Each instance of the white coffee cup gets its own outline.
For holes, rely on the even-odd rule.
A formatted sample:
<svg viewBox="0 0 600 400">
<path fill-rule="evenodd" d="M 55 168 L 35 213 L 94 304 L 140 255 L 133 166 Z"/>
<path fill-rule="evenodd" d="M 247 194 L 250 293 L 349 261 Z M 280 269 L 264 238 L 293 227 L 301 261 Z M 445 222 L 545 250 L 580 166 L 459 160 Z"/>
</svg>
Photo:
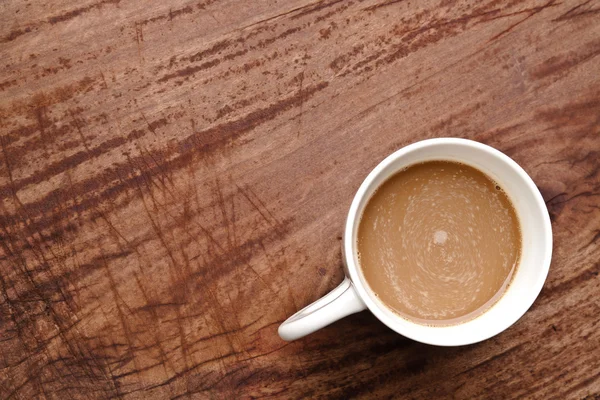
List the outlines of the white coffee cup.
<svg viewBox="0 0 600 400">
<path fill-rule="evenodd" d="M 367 309 L 391 329 L 404 336 L 423 343 L 444 346 L 454 346 L 472 344 L 489 338 L 502 332 L 518 320 L 534 302 L 542 288 L 550 267 L 552 248 L 552 235 L 550 219 L 543 198 L 531 178 L 515 161 L 492 147 L 470 140 L 454 138 L 441 138 L 421 141 L 402 148 L 389 156 L 373 169 L 361 185 L 352 202 L 345 226 L 342 252 L 344 261 L 346 277 L 341 284 L 327 295 L 299 311 L 280 325 L 278 332 L 282 339 L 289 341 L 298 339 L 330 324 L 348 315 Z M 360 267 L 357 252 L 357 232 L 363 209 L 376 189 L 392 175 L 410 165 L 431 160 L 444 160 L 460 162 L 471 166 L 485 173 L 500 185 L 513 203 L 521 225 L 522 239 L 522 255 L 515 274 L 506 292 L 492 307 L 477 318 L 453 326 L 427 326 L 413 322 L 398 315 L 380 301 L 367 284 Z"/>
</svg>

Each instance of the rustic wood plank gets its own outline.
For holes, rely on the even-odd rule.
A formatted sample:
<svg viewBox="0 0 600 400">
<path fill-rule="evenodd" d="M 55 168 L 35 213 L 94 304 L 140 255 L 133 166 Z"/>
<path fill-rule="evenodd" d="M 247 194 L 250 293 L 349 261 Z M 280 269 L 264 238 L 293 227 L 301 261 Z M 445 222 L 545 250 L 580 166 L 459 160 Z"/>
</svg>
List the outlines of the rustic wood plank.
<svg viewBox="0 0 600 400">
<path fill-rule="evenodd" d="M 151 2 L 120 0 L 32 3 L 9 0 L 0 5 L 0 143 L 1 249 L 0 262 L 0 398 L 350 398 L 583 398 L 600 394 L 600 302 L 600 1 L 397 1 L 393 0 L 253 2 L 218 0 Z M 352 196 L 367 172 L 389 153 L 416 140 L 442 136 L 466 137 L 495 146 L 520 162 L 540 187 L 552 217 L 555 245 L 550 275 L 538 301 L 520 321 L 504 333 L 481 344 L 458 348 L 438 348 L 415 343 L 388 330 L 367 312 L 352 316 L 300 341 L 288 344 L 277 338 L 277 326 L 287 316 L 334 288 L 341 280 L 340 234 Z"/>
</svg>

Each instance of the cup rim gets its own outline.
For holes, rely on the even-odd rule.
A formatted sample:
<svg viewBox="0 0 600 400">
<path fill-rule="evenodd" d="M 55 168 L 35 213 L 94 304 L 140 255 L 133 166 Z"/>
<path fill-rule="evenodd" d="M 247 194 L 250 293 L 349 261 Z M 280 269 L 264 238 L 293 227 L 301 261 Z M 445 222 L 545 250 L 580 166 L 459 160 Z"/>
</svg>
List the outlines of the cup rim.
<svg viewBox="0 0 600 400">
<path fill-rule="evenodd" d="M 490 146 L 472 140 L 460 138 L 434 138 L 416 142 L 401 148 L 388 156 L 375 167 L 367 176 L 358 189 L 351 204 L 344 230 L 344 258 L 347 272 L 358 295 L 370 311 L 382 322 L 390 328 L 403 336 L 422 343 L 441 346 L 461 346 L 480 342 L 496 335 L 507 329 L 523 316 L 535 301 L 541 291 L 548 274 L 552 255 L 552 234 L 550 218 L 542 195 L 530 176 L 512 159 L 500 151 Z M 426 147 L 450 144 L 469 147 L 488 153 L 492 157 L 498 158 L 521 177 L 534 197 L 536 206 L 542 210 L 546 252 L 540 263 L 538 279 L 523 302 L 523 306 L 518 308 L 512 313 L 508 315 L 492 329 L 474 340 L 466 340 L 462 338 L 439 337 L 431 338 L 422 338 L 405 331 L 398 321 L 407 322 L 411 325 L 423 326 L 392 312 L 393 317 L 383 312 L 382 307 L 372 299 L 359 274 L 359 267 L 355 261 L 356 244 L 353 235 L 355 225 L 360 222 L 359 205 L 368 192 L 375 179 L 391 164 L 407 154 Z M 424 328 L 434 330 L 444 328 L 436 326 L 428 326 Z"/>
</svg>

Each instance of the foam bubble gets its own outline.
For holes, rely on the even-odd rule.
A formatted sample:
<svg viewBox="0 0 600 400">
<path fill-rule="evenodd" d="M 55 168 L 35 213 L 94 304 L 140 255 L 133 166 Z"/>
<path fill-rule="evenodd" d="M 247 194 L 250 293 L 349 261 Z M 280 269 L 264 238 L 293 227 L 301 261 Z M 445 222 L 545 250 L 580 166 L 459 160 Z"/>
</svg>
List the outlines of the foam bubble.
<svg viewBox="0 0 600 400">
<path fill-rule="evenodd" d="M 434 243 L 438 245 L 442 245 L 446 242 L 448 238 L 448 234 L 446 231 L 442 230 L 439 230 L 434 233 L 434 238 L 433 236 Z"/>
</svg>

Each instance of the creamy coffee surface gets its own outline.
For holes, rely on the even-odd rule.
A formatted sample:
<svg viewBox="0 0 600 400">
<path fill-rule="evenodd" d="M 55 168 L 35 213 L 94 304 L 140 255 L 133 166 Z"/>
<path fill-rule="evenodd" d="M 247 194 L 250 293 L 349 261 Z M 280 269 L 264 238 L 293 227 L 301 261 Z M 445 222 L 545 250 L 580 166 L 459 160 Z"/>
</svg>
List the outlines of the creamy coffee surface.
<svg viewBox="0 0 600 400">
<path fill-rule="evenodd" d="M 370 199 L 363 213 L 359 226 L 357 242 L 361 269 L 369 286 L 384 304 L 403 317 L 422 324 L 443 325 L 459 323 L 476 317 L 493 305 L 505 291 L 518 264 L 521 250 L 521 237 L 519 221 L 511 202 L 501 188 L 481 171 L 466 165 L 447 161 L 431 161 L 411 166 L 394 175 L 381 185 Z"/>
</svg>

